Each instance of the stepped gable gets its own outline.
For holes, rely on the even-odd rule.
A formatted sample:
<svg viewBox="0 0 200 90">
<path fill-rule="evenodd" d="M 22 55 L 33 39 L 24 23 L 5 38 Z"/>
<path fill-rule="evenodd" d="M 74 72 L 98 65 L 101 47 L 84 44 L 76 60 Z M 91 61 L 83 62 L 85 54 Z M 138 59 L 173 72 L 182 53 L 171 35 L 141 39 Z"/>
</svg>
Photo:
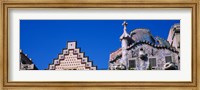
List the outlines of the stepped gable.
<svg viewBox="0 0 200 90">
<path fill-rule="evenodd" d="M 80 48 L 75 47 L 77 46 L 77 43 L 75 42 L 68 42 L 67 44 L 67 48 L 63 49 L 61 54 L 59 54 L 57 59 L 54 59 L 52 64 L 49 65 L 48 69 L 51 70 L 95 70 L 98 68 L 95 66 L 93 66 L 93 62 L 91 60 L 90 62 L 88 57 L 84 55 L 84 52 L 81 52 Z"/>
</svg>

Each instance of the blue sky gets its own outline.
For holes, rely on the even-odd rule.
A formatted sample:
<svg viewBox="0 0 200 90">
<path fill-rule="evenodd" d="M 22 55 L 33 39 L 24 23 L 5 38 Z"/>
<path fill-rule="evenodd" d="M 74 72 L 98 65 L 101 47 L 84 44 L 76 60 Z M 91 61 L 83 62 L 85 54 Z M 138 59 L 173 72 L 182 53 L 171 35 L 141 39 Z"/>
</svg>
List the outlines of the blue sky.
<svg viewBox="0 0 200 90">
<path fill-rule="evenodd" d="M 110 53 L 116 50 L 121 47 L 121 43 L 119 39 L 119 38 L 123 32 L 123 28 L 122 24 L 124 20 L 20 20 L 20 49 L 26 54 L 28 54 L 28 57 L 32 59 L 35 65 L 40 69 L 47 69 L 48 65 L 52 63 L 54 59 L 58 57 L 58 54 L 62 52 L 62 49 L 66 48 L 67 42 L 68 41 L 77 41 L 77 47 L 81 48 L 81 52 L 85 52 L 85 55 L 89 57 L 90 60 L 92 60 L 94 65 L 98 66 L 98 69 L 106 69 L 108 68 L 108 64 L 109 58 Z M 171 26 L 176 23 L 180 23 L 180 20 L 126 20 L 128 24 L 127 28 L 127 32 L 130 33 L 133 29 L 140 28 L 148 28 L 153 35 L 153 37 L 158 36 L 162 38 L 167 39 L 168 34 Z"/>
</svg>

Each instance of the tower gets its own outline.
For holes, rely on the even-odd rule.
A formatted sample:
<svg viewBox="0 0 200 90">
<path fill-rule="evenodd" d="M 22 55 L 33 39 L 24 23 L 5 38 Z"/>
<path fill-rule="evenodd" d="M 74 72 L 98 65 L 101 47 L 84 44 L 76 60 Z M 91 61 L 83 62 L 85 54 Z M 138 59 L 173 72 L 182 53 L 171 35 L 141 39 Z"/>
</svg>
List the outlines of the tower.
<svg viewBox="0 0 200 90">
<path fill-rule="evenodd" d="M 174 24 L 171 28 L 169 32 L 168 39 L 167 40 L 171 46 L 175 48 L 176 50 L 180 51 L 180 24 Z"/>
<path fill-rule="evenodd" d="M 130 38 L 130 36 L 127 32 L 126 29 L 127 31 L 127 27 L 125 27 L 129 24 L 125 21 L 121 24 L 124 26 L 123 33 L 120 37 L 120 39 L 122 43 L 121 42 L 122 52 L 122 59 L 121 57 L 120 63 L 121 65 L 125 65 L 126 67 L 127 70 L 128 68 L 128 60 L 127 56 L 128 52 L 127 50 L 128 44 L 128 38 Z"/>
</svg>

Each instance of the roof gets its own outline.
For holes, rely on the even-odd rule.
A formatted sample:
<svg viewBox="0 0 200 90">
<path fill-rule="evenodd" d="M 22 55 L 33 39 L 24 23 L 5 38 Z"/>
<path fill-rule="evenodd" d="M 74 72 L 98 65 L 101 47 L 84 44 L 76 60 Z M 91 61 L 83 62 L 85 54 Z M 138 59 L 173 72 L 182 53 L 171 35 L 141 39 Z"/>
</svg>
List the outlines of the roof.
<svg viewBox="0 0 200 90">
<path fill-rule="evenodd" d="M 142 28 L 139 28 L 132 30 L 130 33 L 130 38 L 127 39 L 129 44 L 128 45 L 127 51 L 128 50 L 129 50 L 133 48 L 138 46 L 139 45 L 143 44 L 147 44 L 155 48 L 162 49 L 167 49 L 176 53 L 179 53 L 175 48 L 171 47 L 168 41 L 160 37 L 154 37 L 149 30 L 150 29 Z M 116 58 L 121 56 L 121 52 L 120 54 L 119 51 L 121 49 L 117 50 L 114 52 L 110 54 L 110 61 L 116 60 Z M 126 27 L 125 26 L 124 32 L 121 36 L 120 39 L 123 38 L 125 38 L 129 36 L 129 35 L 126 31 Z M 174 27 L 175 25 L 178 30 L 180 28 L 180 24 L 175 24 Z"/>
<path fill-rule="evenodd" d="M 163 39 L 164 38 L 156 37 L 155 38 L 156 40 L 158 45 L 169 47 L 170 47 L 170 45 L 168 41 Z"/>
<path fill-rule="evenodd" d="M 23 64 L 33 64 L 32 60 L 30 58 L 29 59 L 27 55 L 22 52 L 20 52 L 20 62 Z M 34 63 L 34 70 L 38 70 L 38 69 L 35 65 Z"/>
<path fill-rule="evenodd" d="M 141 41 L 147 41 L 151 43 L 156 43 L 154 37 L 153 36 L 148 29 L 141 28 L 133 30 L 130 34 L 132 39 L 136 42 Z"/>
<path fill-rule="evenodd" d="M 164 49 L 165 48 L 171 50 L 169 51 L 173 51 L 177 53 L 179 52 L 177 51 L 172 47 L 170 45 L 168 41 L 162 38 L 158 37 L 153 37 L 153 36 L 149 30 L 147 29 L 141 28 L 137 28 L 139 29 L 136 29 L 132 31 L 131 32 L 130 34 L 132 39 L 133 39 L 134 42 L 133 43 L 129 45 L 127 49 L 130 49 L 138 45 L 143 44 L 147 44 L 156 48 Z"/>
<path fill-rule="evenodd" d="M 33 62 L 26 56 L 28 55 L 26 55 L 22 52 L 20 52 L 20 56 L 21 56 L 20 60 L 22 64 L 33 64 Z"/>
</svg>

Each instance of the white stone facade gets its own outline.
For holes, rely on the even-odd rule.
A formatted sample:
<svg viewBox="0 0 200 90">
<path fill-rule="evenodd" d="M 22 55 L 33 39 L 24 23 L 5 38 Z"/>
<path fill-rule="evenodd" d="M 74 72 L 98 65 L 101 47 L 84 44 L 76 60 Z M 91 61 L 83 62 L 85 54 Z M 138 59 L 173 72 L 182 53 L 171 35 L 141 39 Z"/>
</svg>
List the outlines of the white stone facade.
<svg viewBox="0 0 200 90">
<path fill-rule="evenodd" d="M 64 51 L 60 54 L 59 54 L 57 59 L 53 60 L 53 64 L 50 64 L 48 69 L 51 70 L 95 70 L 98 68 L 94 66 L 93 66 L 92 62 L 88 60 L 90 59 L 89 58 L 84 56 L 84 53 L 80 52 L 80 49 L 78 48 L 76 48 L 76 42 L 68 42 L 67 44 L 67 48 L 63 50 Z"/>
</svg>

